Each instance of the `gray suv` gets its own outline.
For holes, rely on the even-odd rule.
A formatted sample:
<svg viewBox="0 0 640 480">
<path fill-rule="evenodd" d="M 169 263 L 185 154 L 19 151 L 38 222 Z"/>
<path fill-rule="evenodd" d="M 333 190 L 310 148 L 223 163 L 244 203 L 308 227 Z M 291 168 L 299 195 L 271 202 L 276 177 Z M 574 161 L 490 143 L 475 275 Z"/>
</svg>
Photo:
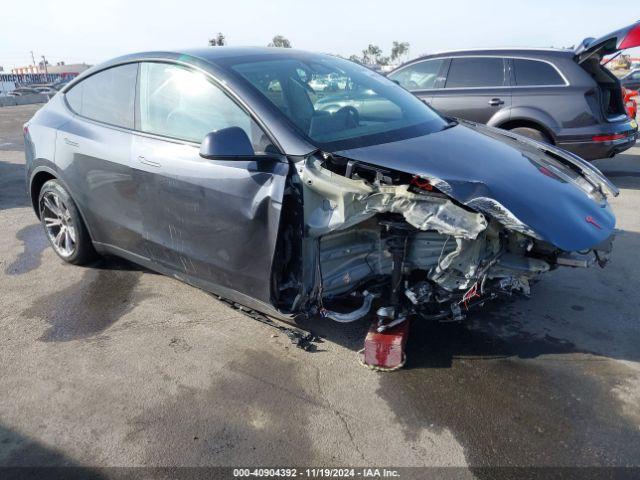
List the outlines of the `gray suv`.
<svg viewBox="0 0 640 480">
<path fill-rule="evenodd" d="M 602 56 L 640 44 L 640 22 L 598 39 L 586 39 L 575 50 L 543 49 L 491 49 L 448 52 L 424 56 L 409 62 L 389 73 L 388 77 L 412 92 L 443 114 L 510 130 L 523 135 L 561 147 L 589 160 L 610 157 L 633 146 L 637 136 L 637 122 L 627 117 L 618 79 L 601 64 Z"/>
</svg>

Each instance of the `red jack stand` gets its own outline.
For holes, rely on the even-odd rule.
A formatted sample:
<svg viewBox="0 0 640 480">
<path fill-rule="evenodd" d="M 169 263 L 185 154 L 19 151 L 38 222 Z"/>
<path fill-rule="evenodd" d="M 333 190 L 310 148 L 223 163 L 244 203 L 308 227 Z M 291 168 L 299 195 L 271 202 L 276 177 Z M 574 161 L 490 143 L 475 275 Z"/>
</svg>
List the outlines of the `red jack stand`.
<svg viewBox="0 0 640 480">
<path fill-rule="evenodd" d="M 409 318 L 400 324 L 381 333 L 376 330 L 377 324 L 375 321 L 370 328 L 364 342 L 364 365 L 376 370 L 395 370 L 401 368 L 404 364 L 406 359 L 405 348 L 409 331 Z"/>
</svg>

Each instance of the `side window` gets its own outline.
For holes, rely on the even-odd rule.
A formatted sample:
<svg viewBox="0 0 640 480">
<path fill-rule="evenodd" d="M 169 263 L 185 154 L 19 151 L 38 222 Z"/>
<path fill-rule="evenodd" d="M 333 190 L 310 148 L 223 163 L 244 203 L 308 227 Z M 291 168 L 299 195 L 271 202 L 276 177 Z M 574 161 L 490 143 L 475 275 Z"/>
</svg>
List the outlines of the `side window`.
<svg viewBox="0 0 640 480">
<path fill-rule="evenodd" d="M 75 86 L 65 95 L 71 109 L 78 114 L 87 118 L 113 125 L 132 129 L 134 121 L 134 104 L 137 69 L 137 64 L 129 64 L 111 68 L 95 74 L 82 81 Z"/>
<path fill-rule="evenodd" d="M 256 152 L 262 152 L 269 144 L 268 139 L 247 113 L 245 112 L 218 87 L 211 82 L 204 74 L 181 66 L 162 63 L 141 63 L 139 106 L 140 130 L 146 132 L 199 143 L 210 132 L 233 126 L 242 128 L 252 141 Z"/>
<path fill-rule="evenodd" d="M 486 87 L 504 86 L 504 71 L 504 63 L 502 58 L 484 57 L 466 57 L 464 58 L 453 58 L 448 73 L 445 88 Z"/>
<path fill-rule="evenodd" d="M 82 114 L 82 95 L 84 86 L 83 85 L 84 82 L 81 82 L 65 93 L 65 97 L 71 109 L 76 113 L 80 115 Z"/>
<path fill-rule="evenodd" d="M 443 59 L 428 60 L 411 65 L 389 75 L 388 78 L 399 83 L 400 85 L 408 90 L 415 90 L 430 89 L 434 88 L 441 67 L 444 61 Z"/>
<path fill-rule="evenodd" d="M 516 86 L 556 85 L 565 85 L 565 82 L 556 69 L 551 65 L 545 62 L 525 59 L 513 59 L 515 82 Z"/>
</svg>

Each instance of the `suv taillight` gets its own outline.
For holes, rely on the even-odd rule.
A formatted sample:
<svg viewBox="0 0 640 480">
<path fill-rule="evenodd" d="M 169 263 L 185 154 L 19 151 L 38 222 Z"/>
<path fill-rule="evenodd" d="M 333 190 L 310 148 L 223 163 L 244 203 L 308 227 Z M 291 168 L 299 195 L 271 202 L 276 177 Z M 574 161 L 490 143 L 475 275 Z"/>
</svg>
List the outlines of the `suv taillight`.
<svg viewBox="0 0 640 480">
<path fill-rule="evenodd" d="M 592 141 L 597 142 L 601 142 L 612 141 L 622 139 L 626 137 L 627 135 L 623 133 L 618 133 L 620 134 L 597 135 L 596 135 L 592 137 Z"/>
</svg>

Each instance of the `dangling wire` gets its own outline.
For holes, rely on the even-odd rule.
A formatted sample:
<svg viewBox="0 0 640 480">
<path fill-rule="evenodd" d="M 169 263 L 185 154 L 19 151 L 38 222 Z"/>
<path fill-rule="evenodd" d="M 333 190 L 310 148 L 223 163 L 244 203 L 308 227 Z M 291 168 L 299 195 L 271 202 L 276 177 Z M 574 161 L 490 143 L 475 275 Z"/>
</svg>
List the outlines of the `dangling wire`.
<svg viewBox="0 0 640 480">
<path fill-rule="evenodd" d="M 318 287 L 318 302 L 321 312 L 325 309 L 323 303 L 323 277 L 321 265 L 321 240 L 322 236 L 319 236 L 317 242 L 317 263 Z"/>
<path fill-rule="evenodd" d="M 449 234 L 446 239 L 441 250 L 437 263 L 437 268 L 438 270 L 442 270 L 441 266 L 441 262 L 444 251 L 448 242 L 451 237 Z"/>
</svg>

